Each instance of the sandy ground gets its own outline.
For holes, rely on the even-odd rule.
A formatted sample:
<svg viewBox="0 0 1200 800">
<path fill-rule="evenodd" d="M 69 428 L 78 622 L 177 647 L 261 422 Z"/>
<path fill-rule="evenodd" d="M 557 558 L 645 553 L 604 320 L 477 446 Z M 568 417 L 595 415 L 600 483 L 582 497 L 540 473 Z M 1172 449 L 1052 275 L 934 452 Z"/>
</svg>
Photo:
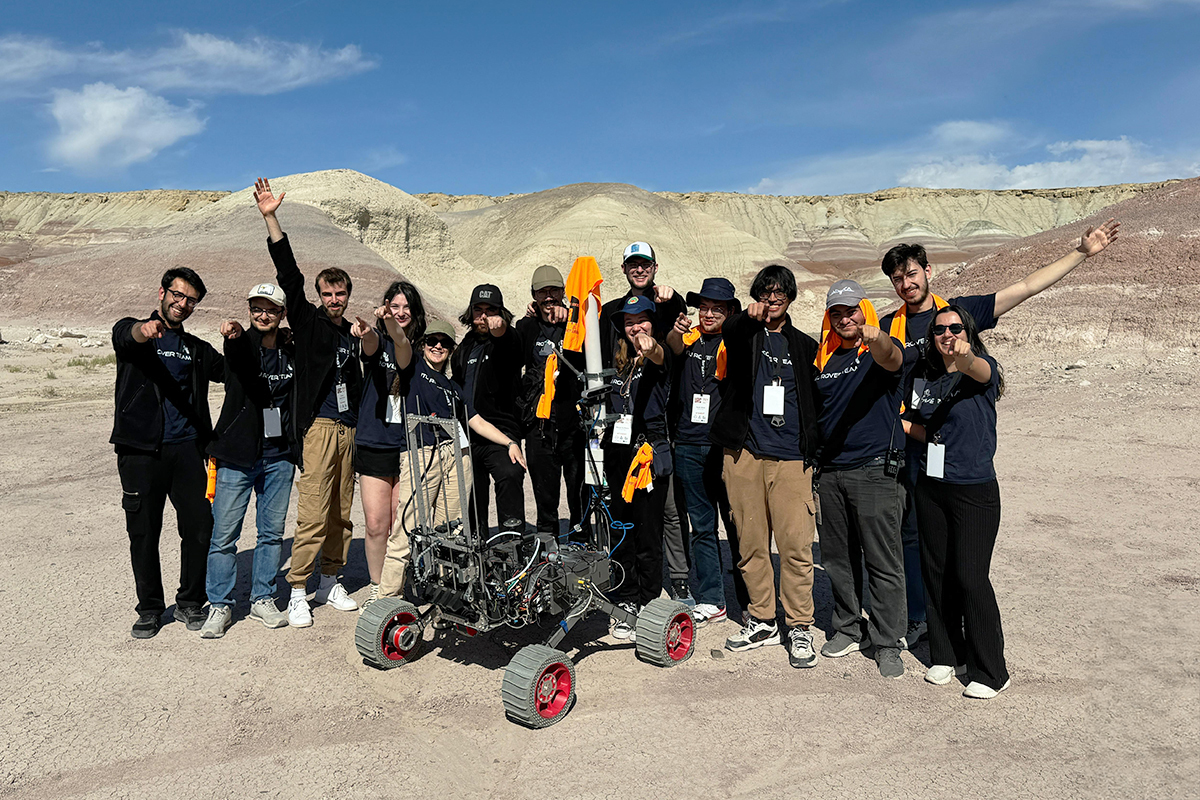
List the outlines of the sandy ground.
<svg viewBox="0 0 1200 800">
<path fill-rule="evenodd" d="M 116 465 L 110 444 L 113 365 L 68 365 L 70 359 L 109 356 L 109 347 L 82 348 L 80 338 L 24 343 L 36 331 L 6 327 L 0 351 L 0 490 L 4 499 L 0 648 L 0 795 L 16 797 L 406 797 L 444 795 L 524 797 L 1056 797 L 1196 797 L 1200 790 L 1200 558 L 1193 519 L 1196 508 L 1200 355 L 1192 348 L 1151 355 L 1124 351 L 997 352 L 1008 368 L 1010 394 L 1000 405 L 999 473 L 1005 512 L 993 572 L 1004 620 L 1013 688 L 992 702 L 967 701 L 958 686 L 936 687 L 922 682 L 927 646 L 905 654 L 905 679 L 884 681 L 867 658 L 821 659 L 816 670 L 792 670 L 779 646 L 737 655 L 718 651 L 733 623 L 702 629 L 694 658 L 674 670 L 639 663 L 631 645 L 612 640 L 600 615 L 577 627 L 564 644 L 578 663 L 579 703 L 561 723 L 536 733 L 505 721 L 499 696 L 504 664 L 517 647 L 540 638 L 532 631 L 433 639 L 417 662 L 387 673 L 365 667 L 352 645 L 356 616 L 317 607 L 312 629 L 268 631 L 245 617 L 248 574 L 240 575 L 237 621 L 223 640 L 205 641 L 173 622 L 149 642 L 130 639 L 134 600 Z M 178 551 L 169 505 L 163 540 L 164 576 L 177 575 Z M 367 579 L 357 536 L 345 582 L 360 599 Z M 818 572 L 818 624 L 827 631 L 830 611 L 828 580 Z M 242 549 L 253 545 L 251 510 Z"/>
</svg>

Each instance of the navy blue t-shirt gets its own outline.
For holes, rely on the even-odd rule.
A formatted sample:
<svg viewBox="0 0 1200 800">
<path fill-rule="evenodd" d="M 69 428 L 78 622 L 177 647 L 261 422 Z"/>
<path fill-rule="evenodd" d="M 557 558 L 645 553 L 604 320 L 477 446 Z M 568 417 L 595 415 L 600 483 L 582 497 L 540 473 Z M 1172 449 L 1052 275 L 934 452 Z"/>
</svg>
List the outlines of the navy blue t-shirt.
<svg viewBox="0 0 1200 800">
<path fill-rule="evenodd" d="M 877 364 L 869 350 L 859 354 L 857 347 L 838 349 L 814 379 L 824 402 L 819 421 L 822 435 L 821 468 L 828 470 L 851 469 L 861 466 L 886 453 L 892 447 L 903 447 L 905 435 L 901 426 L 899 410 L 902 397 L 901 369 L 891 372 Z M 899 340 L 892 340 L 899 347 Z"/>
<path fill-rule="evenodd" d="M 671 353 L 664 348 L 664 364 L 660 366 L 647 359 L 642 359 L 630 372 L 628 368 L 610 379 L 613 390 L 609 396 L 612 412 L 621 415 L 628 414 L 632 416 L 632 436 L 630 446 L 643 434 L 651 442 L 668 441 L 667 422 L 667 411 L 670 388 Z M 612 443 L 613 426 L 609 426 L 605 436 L 606 442 Z"/>
<path fill-rule="evenodd" d="M 676 428 L 676 444 L 708 445 L 712 420 L 721 401 L 720 384 L 715 375 L 717 355 L 723 337 L 719 332 L 714 334 L 701 334 L 699 338 L 684 350 L 678 387 L 680 413 Z M 696 394 L 710 395 L 708 420 L 705 424 L 692 422 L 693 401 Z"/>
<path fill-rule="evenodd" d="M 399 397 L 407 393 L 413 372 L 412 361 L 405 370 L 399 370 L 396 363 L 394 342 L 385 334 L 381 334 L 379 347 L 372 356 L 363 355 L 364 378 L 362 395 L 355 434 L 356 445 L 384 449 L 403 448 L 407 439 L 403 421 L 388 422 L 389 400 L 396 377 L 400 378 Z"/>
<path fill-rule="evenodd" d="M 352 368 L 352 360 L 358 354 L 358 344 L 348 332 L 339 330 L 339 339 L 335 359 L 335 367 L 333 381 L 317 415 L 318 417 L 339 421 L 350 427 L 354 427 L 357 422 L 358 410 L 351 402 L 346 412 L 339 412 L 336 393 L 338 384 L 346 381 L 345 371 Z"/>
<path fill-rule="evenodd" d="M 994 313 L 995 305 L 995 293 L 986 295 L 953 297 L 949 299 L 948 303 L 962 306 L 973 316 L 979 331 L 994 329 L 997 321 Z M 906 350 L 914 348 L 919 352 L 925 343 L 929 325 L 936 308 L 907 316 L 904 346 Z M 885 333 L 889 332 L 895 313 L 891 312 L 880 320 L 880 327 Z"/>
<path fill-rule="evenodd" d="M 155 340 L 158 356 L 171 375 L 190 405 L 192 399 L 192 386 L 191 382 L 192 356 L 182 338 L 177 332 L 164 327 L 162 336 Z M 163 407 L 164 423 L 163 432 L 163 444 L 171 444 L 194 440 L 197 436 L 197 431 L 182 409 L 178 408 L 168 396 L 163 396 Z"/>
<path fill-rule="evenodd" d="M 954 484 L 975 484 L 988 482 L 996 478 L 993 462 L 997 444 L 995 403 L 998 397 L 999 379 L 999 366 L 991 356 L 982 356 L 991 365 L 991 379 L 984 385 L 958 372 L 927 376 L 925 367 L 919 365 L 914 371 L 912 393 L 907 417 L 926 426 L 926 440 L 945 445 L 944 482 Z M 926 470 L 927 445 L 922 443 L 920 459 L 922 475 Z"/>
<path fill-rule="evenodd" d="M 787 338 L 783 333 L 764 330 L 763 341 L 754 389 L 754 407 L 750 415 L 749 430 L 745 446 L 754 455 L 760 457 L 770 457 L 788 461 L 802 460 L 803 456 L 800 449 L 800 423 L 799 404 L 793 364 L 790 356 Z M 777 382 L 784 388 L 784 412 L 781 425 L 773 424 L 773 418 L 764 415 L 764 387 Z"/>
<path fill-rule="evenodd" d="M 423 359 L 419 359 L 406 396 L 405 405 L 406 413 L 450 419 L 455 411 L 455 407 L 463 407 L 463 397 L 461 388 L 442 373 L 428 365 Z M 425 448 L 450 439 L 450 434 L 436 425 L 423 424 L 418 427 L 419 445 Z"/>
<path fill-rule="evenodd" d="M 290 424 L 290 389 L 294 374 L 294 364 L 283 352 L 275 348 L 260 347 L 260 376 L 267 384 L 272 400 L 272 407 L 280 409 L 281 421 L 281 429 L 286 432 Z M 292 455 L 286 434 L 277 437 L 265 438 L 263 442 L 262 459 L 273 459 L 284 457 L 291 459 Z"/>
</svg>

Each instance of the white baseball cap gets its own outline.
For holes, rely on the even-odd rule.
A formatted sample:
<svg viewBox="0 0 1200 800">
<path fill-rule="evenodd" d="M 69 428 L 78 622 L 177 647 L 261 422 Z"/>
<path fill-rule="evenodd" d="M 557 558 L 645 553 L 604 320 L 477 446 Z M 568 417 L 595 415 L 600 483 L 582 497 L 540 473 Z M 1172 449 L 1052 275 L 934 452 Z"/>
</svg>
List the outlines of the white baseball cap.
<svg viewBox="0 0 1200 800">
<path fill-rule="evenodd" d="M 269 283 L 262 283 L 253 287 L 248 294 L 247 299 L 262 298 L 271 302 L 281 308 L 286 308 L 287 299 L 284 291 L 276 285 Z"/>
<path fill-rule="evenodd" d="M 652 262 L 656 261 L 655 255 L 653 249 L 648 243 L 642 242 L 635 242 L 630 244 L 625 248 L 623 256 L 623 263 L 634 257 L 642 258 Z"/>
</svg>

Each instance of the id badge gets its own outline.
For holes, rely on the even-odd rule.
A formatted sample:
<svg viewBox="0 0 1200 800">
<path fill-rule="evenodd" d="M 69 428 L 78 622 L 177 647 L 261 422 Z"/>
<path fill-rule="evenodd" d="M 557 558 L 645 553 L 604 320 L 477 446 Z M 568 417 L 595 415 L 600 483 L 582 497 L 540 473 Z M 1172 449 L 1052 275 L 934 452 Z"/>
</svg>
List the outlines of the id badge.
<svg viewBox="0 0 1200 800">
<path fill-rule="evenodd" d="M 709 412 L 711 396 L 707 394 L 697 393 L 693 395 L 691 417 L 691 422 L 695 424 L 707 424 L 709 419 Z"/>
<path fill-rule="evenodd" d="M 469 442 L 466 425 L 465 427 L 460 421 L 456 426 L 458 433 L 459 449 L 467 449 L 469 446 Z"/>
<path fill-rule="evenodd" d="M 927 451 L 926 473 L 928 477 L 940 479 L 944 477 L 945 445 L 932 442 L 929 442 Z"/>
<path fill-rule="evenodd" d="M 763 386 L 763 414 L 769 416 L 782 416 L 785 412 L 785 407 L 784 386 L 777 384 Z"/>
<path fill-rule="evenodd" d="M 337 383 L 335 389 L 338 413 L 344 413 L 349 411 L 348 391 L 345 383 Z"/>
<path fill-rule="evenodd" d="M 616 422 L 613 429 L 613 440 L 614 444 L 627 445 L 631 443 L 632 439 L 632 415 L 626 414 L 622 414 Z"/>
<path fill-rule="evenodd" d="M 385 421 L 390 424 L 403 423 L 404 419 L 403 417 L 402 398 L 395 395 L 388 395 L 387 409 Z"/>
<path fill-rule="evenodd" d="M 283 435 L 281 415 L 281 409 L 274 407 L 262 409 L 263 421 L 263 436 L 268 439 L 277 438 Z"/>
</svg>

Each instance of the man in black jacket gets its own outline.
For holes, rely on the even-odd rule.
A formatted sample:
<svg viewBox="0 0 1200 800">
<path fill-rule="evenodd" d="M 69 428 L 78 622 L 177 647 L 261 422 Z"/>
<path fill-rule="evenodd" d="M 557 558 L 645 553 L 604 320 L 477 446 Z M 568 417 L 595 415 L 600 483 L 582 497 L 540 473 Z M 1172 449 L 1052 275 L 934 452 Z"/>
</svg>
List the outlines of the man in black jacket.
<svg viewBox="0 0 1200 800">
<path fill-rule="evenodd" d="M 164 506 L 168 496 L 176 512 L 181 544 L 180 586 L 176 596 L 175 619 L 185 623 L 189 630 L 198 630 L 204 621 L 206 558 L 212 531 L 212 510 L 206 498 L 207 476 L 204 449 L 213 434 L 207 396 L 209 381 L 223 382 L 224 359 L 211 345 L 184 331 L 183 324 L 206 294 L 204 283 L 192 269 L 177 266 L 164 274 L 158 296 L 160 308 L 147 319 L 123 318 L 113 326 L 112 340 L 117 360 L 114 425 L 110 441 L 116 449 L 138 604 L 138 619 L 131 630 L 134 638 L 151 638 L 157 634 L 165 607 L 159 551 Z"/>
<path fill-rule="evenodd" d="M 274 605 L 275 579 L 279 569 L 284 525 L 289 503 L 297 453 L 296 442 L 289 436 L 294 380 L 295 350 L 279 327 L 286 314 L 286 297 L 282 289 L 268 282 L 253 286 L 248 295 L 250 329 L 231 319 L 222 324 L 221 333 L 225 338 L 225 400 L 207 452 L 217 461 L 217 477 L 213 505 L 214 529 L 208 556 L 207 592 L 210 605 L 208 618 L 201 629 L 201 638 L 221 638 L 231 621 L 237 570 L 237 546 L 252 490 L 257 495 L 256 518 L 258 536 L 252 565 L 250 617 L 273 629 L 287 625 L 287 616 Z"/>
<path fill-rule="evenodd" d="M 297 481 L 298 502 L 297 525 L 287 579 L 292 588 L 288 606 L 288 624 L 294 627 L 312 626 L 312 615 L 307 599 L 307 585 L 320 556 L 321 576 L 314 600 L 344 612 L 358 609 L 337 578 L 347 559 L 352 535 L 350 516 L 354 490 L 353 450 L 362 383 L 355 329 L 344 317 L 352 289 L 352 279 L 342 270 L 329 267 L 318 274 L 314 284 L 322 305 L 313 305 L 305 296 L 304 277 L 275 214 L 286 193 L 274 196 L 266 179 L 256 181 L 255 199 L 269 231 L 268 248 L 277 272 L 277 283 L 287 296 L 287 313 L 295 344 L 295 391 L 290 424 L 293 440 L 301 443 L 300 476 Z"/>
<path fill-rule="evenodd" d="M 566 329 L 567 310 L 563 303 L 565 285 L 561 273 L 552 266 L 542 265 L 535 270 L 531 281 L 534 315 L 523 318 L 515 326 L 521 342 L 524 370 L 521 398 L 521 421 L 525 436 L 526 453 L 537 512 L 537 526 L 539 534 L 559 535 L 559 511 L 560 481 L 566 482 L 570 529 L 581 523 L 583 506 L 583 462 L 585 439 L 577 406 L 582 389 L 577 372 L 584 372 L 584 355 L 561 347 Z"/>
<path fill-rule="evenodd" d="M 794 274 L 784 266 L 770 265 L 758 273 L 751 287 L 752 302 L 743 313 L 731 317 L 722 327 L 729 368 L 709 439 L 725 449 L 723 473 L 739 538 L 741 570 L 750 596 L 749 618 L 743 630 L 726 641 L 727 649 L 738 651 L 781 642 L 775 616 L 776 600 L 771 552 L 772 534 L 780 556 L 780 593 L 789 629 L 789 660 L 793 667 L 806 668 L 816 664 L 811 627 L 814 621 L 812 544 L 815 532 L 815 504 L 812 487 L 812 469 L 818 444 L 817 422 L 821 402 L 813 381 L 817 342 L 793 327 L 787 311 L 797 292 Z"/>
<path fill-rule="evenodd" d="M 520 391 L 521 352 L 519 339 L 512 325 L 513 316 L 504 306 L 500 288 L 486 284 L 474 288 L 468 308 L 458 318 L 469 329 L 451 359 L 452 379 L 463 388 L 468 418 L 478 415 L 510 438 L 506 445 L 497 444 L 486 439 L 473 429 L 470 434 L 473 477 L 474 519 L 482 531 L 488 528 L 489 482 L 495 480 L 498 524 L 500 529 L 524 532 L 523 457 L 519 443 L 520 428 L 517 398 Z"/>
</svg>

